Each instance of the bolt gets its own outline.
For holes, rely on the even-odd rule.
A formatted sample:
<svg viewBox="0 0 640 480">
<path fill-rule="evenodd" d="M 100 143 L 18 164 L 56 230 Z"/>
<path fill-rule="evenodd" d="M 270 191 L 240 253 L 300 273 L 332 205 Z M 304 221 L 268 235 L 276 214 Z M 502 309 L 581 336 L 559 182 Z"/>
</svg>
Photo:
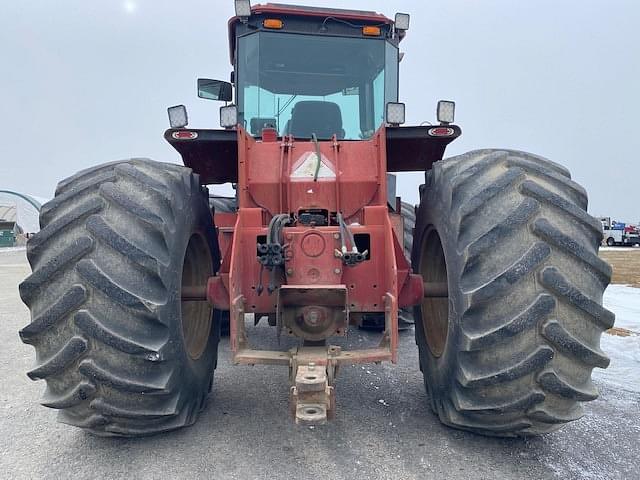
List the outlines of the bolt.
<svg viewBox="0 0 640 480">
<path fill-rule="evenodd" d="M 317 311 L 315 310 L 313 310 L 309 312 L 307 320 L 312 326 L 316 326 L 319 320 L 319 315 Z"/>
<path fill-rule="evenodd" d="M 340 236 L 339 233 L 334 233 L 333 235 L 334 239 L 339 240 Z"/>
<path fill-rule="evenodd" d="M 342 272 L 341 271 L 339 268 L 335 268 L 337 269 L 334 269 L 334 273 L 337 275 L 338 275 Z"/>
<path fill-rule="evenodd" d="M 147 358 L 148 360 L 154 362 L 159 360 L 160 356 L 157 352 L 153 352 L 149 354 L 148 353 Z"/>
<path fill-rule="evenodd" d="M 315 368 L 315 362 L 309 362 L 308 366 L 308 370 L 314 370 Z"/>
<path fill-rule="evenodd" d="M 287 275 L 291 276 L 292 274 L 293 276 L 294 270 L 292 268 L 288 268 L 287 271 Z"/>
</svg>

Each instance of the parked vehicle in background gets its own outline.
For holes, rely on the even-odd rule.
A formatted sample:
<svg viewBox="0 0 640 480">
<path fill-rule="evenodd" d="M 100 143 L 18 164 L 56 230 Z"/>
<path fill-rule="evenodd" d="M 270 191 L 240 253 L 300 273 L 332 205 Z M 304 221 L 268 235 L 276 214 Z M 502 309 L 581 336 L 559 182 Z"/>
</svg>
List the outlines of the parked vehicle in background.
<svg viewBox="0 0 640 480">
<path fill-rule="evenodd" d="M 629 246 L 640 245 L 640 229 L 636 226 L 618 222 L 612 221 L 610 217 L 601 217 L 600 219 L 602 223 L 604 235 L 603 240 L 609 246 Z"/>
</svg>

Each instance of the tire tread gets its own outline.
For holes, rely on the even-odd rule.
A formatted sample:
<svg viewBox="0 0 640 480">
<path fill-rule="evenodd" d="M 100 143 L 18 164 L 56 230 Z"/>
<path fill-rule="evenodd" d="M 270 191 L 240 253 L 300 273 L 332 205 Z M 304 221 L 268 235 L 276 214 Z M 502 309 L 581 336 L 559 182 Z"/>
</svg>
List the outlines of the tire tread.
<svg viewBox="0 0 640 480">
<path fill-rule="evenodd" d="M 601 305 L 602 292 L 611 279 L 611 267 L 596 254 L 603 234 L 600 223 L 586 212 L 587 198 L 585 189 L 572 180 L 567 169 L 534 155 L 508 150 L 482 150 L 437 162 L 427 176 L 427 184 L 422 192 L 416 234 L 427 230 L 426 218 L 445 218 L 452 226 L 442 241 L 454 243 L 459 265 L 453 273 L 453 288 L 464 306 L 458 314 L 460 340 L 446 367 L 451 379 L 438 379 L 438 385 L 430 384 L 433 373 L 425 374 L 425 383 L 434 409 L 446 425 L 496 436 L 524 436 L 550 432 L 582 415 L 581 402 L 594 400 L 598 394 L 589 377 L 593 367 L 606 368 L 610 361 L 599 347 L 598 336 L 614 324 L 614 315 Z M 426 342 L 419 337 L 423 329 L 416 328 L 416 338 L 421 354 L 421 365 L 432 362 Z M 576 332 L 576 318 L 588 323 L 589 331 Z M 415 270 L 421 253 L 415 249 L 412 256 Z"/>
</svg>

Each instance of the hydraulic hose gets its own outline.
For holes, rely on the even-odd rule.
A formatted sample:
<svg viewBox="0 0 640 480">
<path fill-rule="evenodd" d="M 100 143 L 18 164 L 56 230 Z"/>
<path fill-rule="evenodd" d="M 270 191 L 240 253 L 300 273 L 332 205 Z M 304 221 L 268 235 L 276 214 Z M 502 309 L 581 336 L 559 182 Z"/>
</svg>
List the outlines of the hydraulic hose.
<svg viewBox="0 0 640 480">
<path fill-rule="evenodd" d="M 312 140 L 315 146 L 317 161 L 313 179 L 314 182 L 317 182 L 322 161 L 321 160 L 321 155 L 319 143 L 317 137 L 316 133 L 312 133 Z"/>
</svg>

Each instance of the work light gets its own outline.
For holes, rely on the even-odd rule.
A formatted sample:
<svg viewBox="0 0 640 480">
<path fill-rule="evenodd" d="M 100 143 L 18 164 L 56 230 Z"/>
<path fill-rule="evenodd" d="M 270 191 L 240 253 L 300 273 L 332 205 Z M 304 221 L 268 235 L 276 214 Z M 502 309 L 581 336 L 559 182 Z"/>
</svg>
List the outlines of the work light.
<svg viewBox="0 0 640 480">
<path fill-rule="evenodd" d="M 442 124 L 449 124 L 454 122 L 455 114 L 455 102 L 442 100 L 438 102 L 437 109 L 437 120 Z"/>
<path fill-rule="evenodd" d="M 231 128 L 236 126 L 238 122 L 237 107 L 234 105 L 230 105 L 228 106 L 224 106 L 220 108 L 220 123 L 223 128 Z"/>
<path fill-rule="evenodd" d="M 247 17 L 251 16 L 251 5 L 250 0 L 235 0 L 235 8 L 236 16 L 241 17 Z"/>
<path fill-rule="evenodd" d="M 388 102 L 386 110 L 386 120 L 388 124 L 395 125 L 400 125 L 405 123 L 405 103 L 398 103 Z"/>
<path fill-rule="evenodd" d="M 401 13 L 396 13 L 395 18 L 395 27 L 397 30 L 401 30 L 405 31 L 409 29 L 410 23 L 410 16 L 409 14 Z"/>
<path fill-rule="evenodd" d="M 188 124 L 188 116 L 186 107 L 183 105 L 176 105 L 168 108 L 168 114 L 171 128 L 185 128 Z"/>
</svg>

